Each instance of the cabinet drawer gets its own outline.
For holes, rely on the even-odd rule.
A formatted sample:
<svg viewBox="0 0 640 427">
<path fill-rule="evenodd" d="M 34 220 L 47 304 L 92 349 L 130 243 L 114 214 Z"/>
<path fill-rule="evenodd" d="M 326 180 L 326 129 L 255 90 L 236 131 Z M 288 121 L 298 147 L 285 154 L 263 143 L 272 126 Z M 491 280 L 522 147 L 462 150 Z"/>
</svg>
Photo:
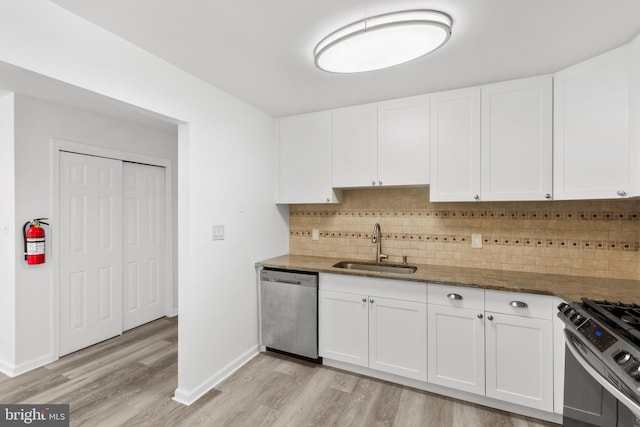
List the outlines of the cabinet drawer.
<svg viewBox="0 0 640 427">
<path fill-rule="evenodd" d="M 343 292 L 367 296 L 374 296 L 395 299 L 426 303 L 427 295 L 424 282 L 417 282 L 391 279 L 367 277 L 363 276 L 320 273 L 319 278 L 319 289 L 338 292 Z"/>
<path fill-rule="evenodd" d="M 428 283 L 427 291 L 428 293 L 428 303 L 453 307 L 484 310 L 485 298 L 485 293 L 484 289 L 478 288 L 447 285 L 432 283 Z"/>
<path fill-rule="evenodd" d="M 487 290 L 485 296 L 485 311 L 513 315 L 551 320 L 553 317 L 553 299 L 551 296 L 525 293 Z M 519 303 L 523 303 L 527 305 L 521 308 Z"/>
</svg>

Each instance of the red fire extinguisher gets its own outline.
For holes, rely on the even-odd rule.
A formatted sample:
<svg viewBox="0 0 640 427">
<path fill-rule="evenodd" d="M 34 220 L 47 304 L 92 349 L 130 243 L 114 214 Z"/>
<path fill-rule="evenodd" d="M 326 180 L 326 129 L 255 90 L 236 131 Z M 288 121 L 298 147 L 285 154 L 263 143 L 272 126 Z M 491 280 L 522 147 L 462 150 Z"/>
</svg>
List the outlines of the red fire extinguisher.
<svg viewBox="0 0 640 427">
<path fill-rule="evenodd" d="M 43 264 L 45 261 L 45 232 L 41 225 L 50 225 L 47 223 L 42 221 L 48 218 L 37 218 L 25 223 L 23 227 L 24 248 L 25 254 L 25 259 L 29 265 L 38 264 Z"/>
</svg>

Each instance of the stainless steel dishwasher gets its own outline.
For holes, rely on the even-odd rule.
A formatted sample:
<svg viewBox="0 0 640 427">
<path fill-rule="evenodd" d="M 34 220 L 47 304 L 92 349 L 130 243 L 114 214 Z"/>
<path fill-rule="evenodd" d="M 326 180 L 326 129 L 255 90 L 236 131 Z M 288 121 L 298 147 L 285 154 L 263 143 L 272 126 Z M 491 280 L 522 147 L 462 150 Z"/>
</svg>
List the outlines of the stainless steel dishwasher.
<svg viewBox="0 0 640 427">
<path fill-rule="evenodd" d="M 312 273 L 271 269 L 261 269 L 260 278 L 261 344 L 267 348 L 281 351 L 314 359 L 318 359 L 318 273 Z"/>
</svg>

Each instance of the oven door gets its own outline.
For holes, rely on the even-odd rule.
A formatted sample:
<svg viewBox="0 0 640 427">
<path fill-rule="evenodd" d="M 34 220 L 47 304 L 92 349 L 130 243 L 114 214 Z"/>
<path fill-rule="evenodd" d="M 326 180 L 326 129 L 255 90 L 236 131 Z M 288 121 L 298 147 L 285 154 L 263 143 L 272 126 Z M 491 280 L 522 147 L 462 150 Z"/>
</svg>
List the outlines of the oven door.
<svg viewBox="0 0 640 427">
<path fill-rule="evenodd" d="M 584 352 L 590 351 L 580 343 L 576 343 L 569 332 L 565 330 L 566 338 L 565 367 L 565 381 L 563 423 L 564 427 L 586 427 L 590 426 L 607 427 L 640 427 L 640 405 L 630 399 L 605 379 L 587 360 Z"/>
</svg>

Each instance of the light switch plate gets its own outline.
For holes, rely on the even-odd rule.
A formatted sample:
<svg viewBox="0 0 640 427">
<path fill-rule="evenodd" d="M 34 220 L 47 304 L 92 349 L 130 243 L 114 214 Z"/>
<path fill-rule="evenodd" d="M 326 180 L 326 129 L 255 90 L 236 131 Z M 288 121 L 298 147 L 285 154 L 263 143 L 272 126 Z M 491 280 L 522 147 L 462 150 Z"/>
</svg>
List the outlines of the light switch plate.
<svg viewBox="0 0 640 427">
<path fill-rule="evenodd" d="M 213 225 L 212 228 L 212 240 L 216 241 L 217 240 L 224 240 L 224 225 Z"/>
<path fill-rule="evenodd" d="M 481 249 L 483 246 L 482 235 L 480 234 L 472 234 L 471 236 L 472 244 L 472 248 L 479 249 Z"/>
<path fill-rule="evenodd" d="M 319 229 L 312 229 L 312 240 L 316 240 L 315 241 L 319 240 Z"/>
</svg>

